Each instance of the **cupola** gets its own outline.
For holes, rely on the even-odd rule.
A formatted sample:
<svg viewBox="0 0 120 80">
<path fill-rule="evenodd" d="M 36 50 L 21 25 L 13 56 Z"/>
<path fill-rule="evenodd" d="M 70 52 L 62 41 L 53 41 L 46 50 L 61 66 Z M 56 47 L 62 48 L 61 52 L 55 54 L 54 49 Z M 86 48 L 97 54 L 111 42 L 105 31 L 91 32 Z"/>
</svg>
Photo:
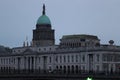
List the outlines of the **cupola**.
<svg viewBox="0 0 120 80">
<path fill-rule="evenodd" d="M 43 5 L 43 10 L 42 15 L 38 18 L 37 23 L 37 25 L 45 25 L 43 24 L 47 25 L 51 25 L 51 22 L 48 16 L 46 15 L 45 10 L 45 5 Z"/>
</svg>

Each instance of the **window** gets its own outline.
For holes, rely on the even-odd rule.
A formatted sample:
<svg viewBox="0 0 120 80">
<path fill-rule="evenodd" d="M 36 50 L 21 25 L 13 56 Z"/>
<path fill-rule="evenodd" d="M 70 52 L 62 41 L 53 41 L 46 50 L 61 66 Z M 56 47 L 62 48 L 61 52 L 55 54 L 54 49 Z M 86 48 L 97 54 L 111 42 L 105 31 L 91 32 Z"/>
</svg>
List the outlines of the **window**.
<svg viewBox="0 0 120 80">
<path fill-rule="evenodd" d="M 64 55 L 64 62 L 66 62 L 66 57 Z"/>
<path fill-rule="evenodd" d="M 40 62 L 40 56 L 39 58 L 39 64 Z"/>
<path fill-rule="evenodd" d="M 85 55 L 82 56 L 82 60 L 84 63 L 85 59 Z"/>
<path fill-rule="evenodd" d="M 46 48 L 44 48 L 44 51 L 46 51 Z"/>
<path fill-rule="evenodd" d="M 58 57 L 57 55 L 55 60 L 56 60 L 57 63 L 58 61 Z"/>
<path fill-rule="evenodd" d="M 1 59 L 1 64 L 3 64 L 3 59 Z"/>
<path fill-rule="evenodd" d="M 15 63 L 15 57 L 14 59 L 14 65 Z"/>
<path fill-rule="evenodd" d="M 8 58 L 6 58 L 6 64 L 8 64 Z"/>
<path fill-rule="evenodd" d="M 13 50 L 14 53 L 17 51 Z"/>
<path fill-rule="evenodd" d="M 51 57 L 49 57 L 49 61 L 51 64 Z"/>
<path fill-rule="evenodd" d="M 99 65 L 96 66 L 96 71 L 99 71 Z"/>
<path fill-rule="evenodd" d="M 10 65 L 10 60 L 11 60 L 9 57 L 9 63 Z"/>
<path fill-rule="evenodd" d="M 52 68 L 51 70 L 51 66 L 49 66 L 49 70 L 51 73 Z"/>
<path fill-rule="evenodd" d="M 95 55 L 97 56 L 97 62 L 99 62 L 99 54 Z"/>
<path fill-rule="evenodd" d="M 81 47 L 81 43 L 79 43 L 80 48 Z"/>
<path fill-rule="evenodd" d="M 62 66 L 60 66 L 60 70 L 62 70 Z"/>
<path fill-rule="evenodd" d="M 110 55 L 109 57 L 111 62 L 112 60 L 113 62 L 113 55 Z"/>
<path fill-rule="evenodd" d="M 39 73 L 41 71 L 41 67 L 39 67 Z"/>
<path fill-rule="evenodd" d="M 62 61 L 62 57 L 60 55 L 60 64 Z"/>
<path fill-rule="evenodd" d="M 72 62 L 74 62 L 74 56 L 73 55 L 71 56 Z"/>
<path fill-rule="evenodd" d="M 79 60 L 81 63 L 81 55 L 79 55 Z"/>
<path fill-rule="evenodd" d="M 76 55 L 76 62 L 78 62 L 78 55 Z"/>
<path fill-rule="evenodd" d="M 70 59 L 69 58 L 70 58 L 68 54 L 68 63 L 69 61 L 70 63 Z"/>
<path fill-rule="evenodd" d="M 58 66 L 56 66 L 57 71 L 58 70 Z"/>
<path fill-rule="evenodd" d="M 103 61 L 107 61 L 107 56 L 105 54 L 103 57 Z"/>
<path fill-rule="evenodd" d="M 5 63 L 5 57 L 4 59 L 4 65 Z"/>
<path fill-rule="evenodd" d="M 40 51 L 41 51 L 40 47 L 39 50 Z"/>
<path fill-rule="evenodd" d="M 82 66 L 83 70 L 84 73 L 85 71 L 85 66 Z"/>
<path fill-rule="evenodd" d="M 20 50 L 17 51 L 20 52 Z"/>
</svg>

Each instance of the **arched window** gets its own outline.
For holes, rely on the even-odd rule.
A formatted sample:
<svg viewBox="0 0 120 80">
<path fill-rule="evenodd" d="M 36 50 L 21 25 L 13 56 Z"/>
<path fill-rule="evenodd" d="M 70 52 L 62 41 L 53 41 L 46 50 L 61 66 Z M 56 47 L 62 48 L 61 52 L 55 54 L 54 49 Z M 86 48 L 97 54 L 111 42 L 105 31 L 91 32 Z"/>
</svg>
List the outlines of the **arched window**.
<svg viewBox="0 0 120 80">
<path fill-rule="evenodd" d="M 66 73 L 66 66 L 64 66 L 64 73 Z"/>
<path fill-rule="evenodd" d="M 76 73 L 78 74 L 79 71 L 78 66 L 77 64 L 76 66 Z"/>
<path fill-rule="evenodd" d="M 60 70 L 62 70 L 62 66 L 60 66 Z"/>
<path fill-rule="evenodd" d="M 74 66 L 73 64 L 71 69 L 73 74 L 74 74 Z"/>
<path fill-rule="evenodd" d="M 56 70 L 58 70 L 58 66 L 56 66 Z"/>
<path fill-rule="evenodd" d="M 66 66 L 68 67 L 67 72 L 70 73 L 70 66 Z"/>
<path fill-rule="evenodd" d="M 60 67 L 60 72 L 61 74 L 63 69 L 61 65 Z"/>
</svg>

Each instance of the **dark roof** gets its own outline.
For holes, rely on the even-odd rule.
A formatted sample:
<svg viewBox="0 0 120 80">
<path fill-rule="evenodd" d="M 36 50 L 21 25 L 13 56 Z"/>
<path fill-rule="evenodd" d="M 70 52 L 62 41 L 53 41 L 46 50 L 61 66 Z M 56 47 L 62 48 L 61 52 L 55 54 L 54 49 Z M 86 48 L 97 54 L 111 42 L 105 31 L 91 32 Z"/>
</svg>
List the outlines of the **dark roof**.
<svg viewBox="0 0 120 80">
<path fill-rule="evenodd" d="M 11 53 L 12 50 L 10 48 L 2 46 L 0 46 L 0 54 L 7 53 Z"/>
</svg>

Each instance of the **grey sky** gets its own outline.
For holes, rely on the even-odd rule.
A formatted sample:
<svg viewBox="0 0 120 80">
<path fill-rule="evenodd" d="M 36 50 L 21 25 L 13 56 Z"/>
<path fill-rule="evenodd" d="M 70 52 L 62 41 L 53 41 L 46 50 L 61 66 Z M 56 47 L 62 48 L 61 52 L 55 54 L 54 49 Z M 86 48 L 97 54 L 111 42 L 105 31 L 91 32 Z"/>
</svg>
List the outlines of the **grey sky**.
<svg viewBox="0 0 120 80">
<path fill-rule="evenodd" d="M 64 35 L 73 34 L 84 34 L 97 35 L 101 42 L 107 44 L 110 39 L 112 39 L 116 42 L 114 43 L 120 45 L 120 0 L 0 0 L 0 44 L 6 46 L 13 47 L 22 46 L 23 41 L 27 38 L 25 37 L 28 36 L 28 40 L 31 41 L 32 39 L 32 30 L 35 29 L 36 22 L 39 16 L 41 16 L 42 10 L 42 6 L 44 2 L 46 5 L 46 13 L 49 17 L 52 23 L 53 29 L 55 29 L 55 33 L 56 41 L 57 45 L 59 43 L 59 39 Z"/>
</svg>

